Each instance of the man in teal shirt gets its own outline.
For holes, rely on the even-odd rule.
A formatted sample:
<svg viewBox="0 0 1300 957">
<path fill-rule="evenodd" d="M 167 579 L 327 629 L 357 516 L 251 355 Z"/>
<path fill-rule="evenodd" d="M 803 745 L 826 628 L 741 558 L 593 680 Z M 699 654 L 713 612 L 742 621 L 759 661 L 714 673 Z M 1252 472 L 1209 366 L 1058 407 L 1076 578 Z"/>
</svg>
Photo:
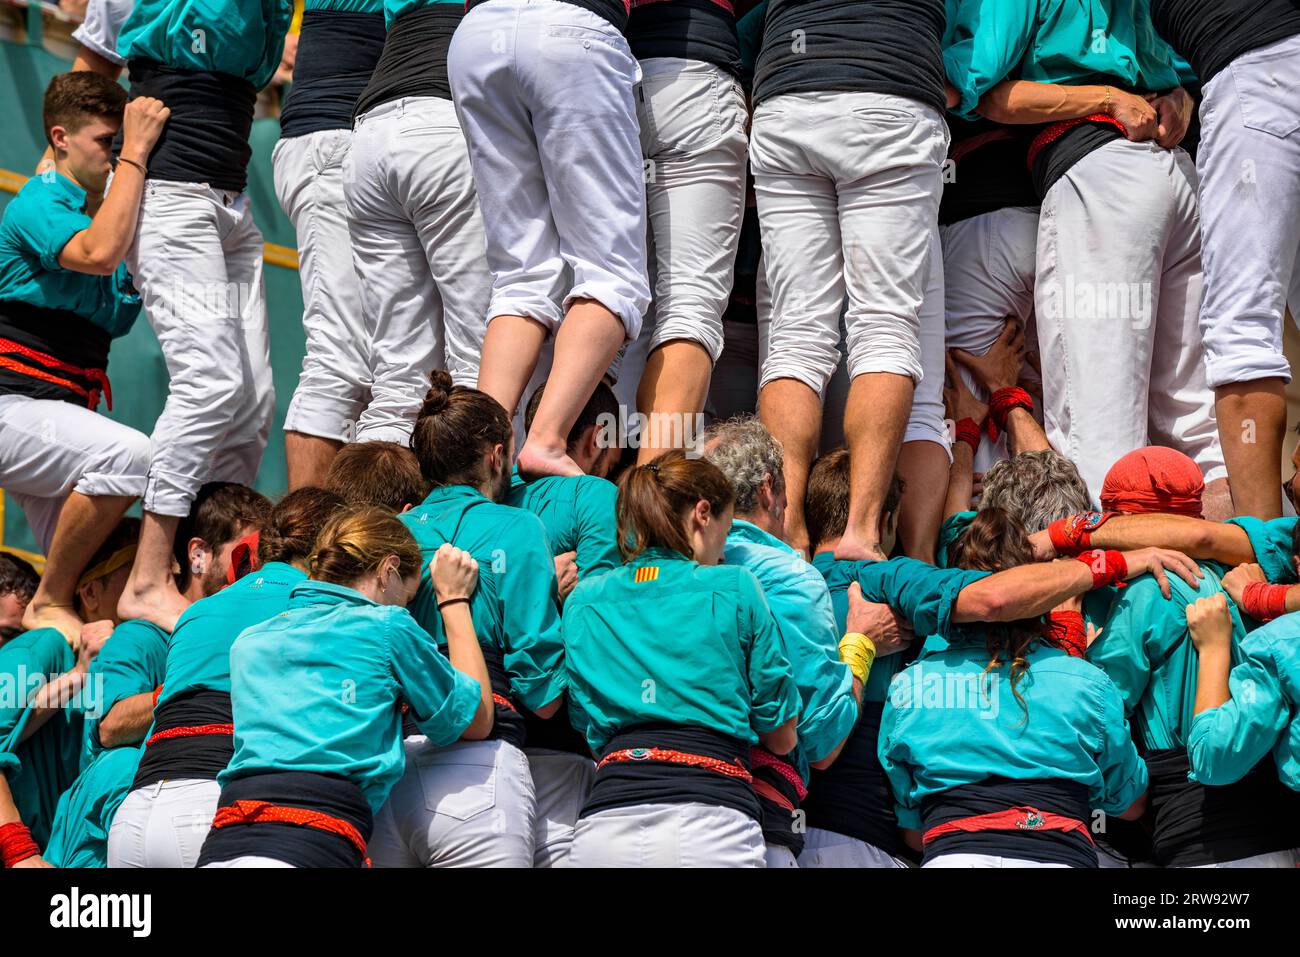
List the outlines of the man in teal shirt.
<svg viewBox="0 0 1300 957">
<path fill-rule="evenodd" d="M 47 560 L 44 576 L 26 611 L 23 626 L 30 630 L 53 626 L 74 640 L 82 624 L 72 609 L 77 578 L 129 506 L 144 490 L 150 452 L 148 439 L 135 430 L 94 413 L 102 397 L 112 409 L 112 394 L 106 371 L 110 342 L 130 331 L 141 304 L 122 260 L 133 238 L 144 184 L 142 172 L 129 163 L 143 163 L 168 117 L 161 102 L 146 97 L 127 107 L 119 85 L 93 72 L 56 75 L 45 92 L 45 132 L 54 153 L 54 167 L 28 181 L 6 208 L 0 227 L 0 485 L 22 508 Z M 120 131 L 125 164 L 109 198 L 103 194 L 110 170 L 110 142 Z"/>
</svg>

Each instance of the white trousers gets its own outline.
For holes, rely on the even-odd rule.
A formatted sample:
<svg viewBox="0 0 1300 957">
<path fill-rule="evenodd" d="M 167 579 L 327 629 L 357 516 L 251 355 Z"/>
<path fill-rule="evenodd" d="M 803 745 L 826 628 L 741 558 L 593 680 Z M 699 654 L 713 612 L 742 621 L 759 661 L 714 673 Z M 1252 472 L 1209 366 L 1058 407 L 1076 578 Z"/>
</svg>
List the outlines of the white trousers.
<svg viewBox="0 0 1300 957">
<path fill-rule="evenodd" d="M 1289 299 L 1294 317 L 1300 320 L 1300 36 L 1294 36 L 1239 56 L 1205 85 L 1200 110 L 1202 137 L 1197 157 L 1206 291 L 1200 317 L 1205 344 L 1208 381 L 1212 387 L 1276 376 L 1290 381 L 1290 365 L 1283 353 L 1283 316 Z"/>
<path fill-rule="evenodd" d="M 363 318 L 358 278 L 355 272 L 344 191 L 344 164 L 353 137 L 350 130 L 323 130 L 279 140 L 273 151 L 275 191 L 282 209 L 294 226 L 299 254 L 299 275 L 303 298 L 304 358 L 297 387 L 286 413 L 284 430 L 346 442 L 354 438 L 357 420 L 369 393 L 369 338 Z"/>
<path fill-rule="evenodd" d="M 220 788 L 215 780 L 191 779 L 163 780 L 131 791 L 119 807 L 110 826 L 107 849 L 108 867 L 159 868 L 194 868 L 218 806 Z"/>
<path fill-rule="evenodd" d="M 35 399 L 18 395 L 1 395 L 0 400 L 0 488 L 22 508 L 31 529 L 43 552 L 48 552 L 63 503 L 72 490 L 88 496 L 140 496 L 145 488 L 150 456 L 149 437 L 87 408 L 58 400 Z"/>
<path fill-rule="evenodd" d="M 1255 855 L 1247 858 L 1196 866 L 1191 869 L 1230 869 L 1253 868 L 1288 868 L 1293 869 L 1300 865 L 1300 849 L 1295 849 Z"/>
<path fill-rule="evenodd" d="M 185 516 L 200 485 L 211 480 L 252 484 L 268 441 L 274 408 L 266 308 L 263 290 L 263 239 L 253 219 L 248 194 L 217 191 L 204 184 L 149 180 L 144 188 L 136 237 L 126 260 L 161 348 L 169 377 L 169 394 L 152 433 L 152 458 L 143 504 L 147 512 L 174 517 Z"/>
<path fill-rule="evenodd" d="M 488 316 L 522 314 L 554 330 L 571 300 L 583 298 L 599 302 L 621 319 L 628 339 L 635 340 L 650 297 L 646 268 L 645 190 L 634 90 L 640 71 L 624 37 L 609 22 L 589 10 L 558 0 L 495 0 L 471 8 L 455 32 L 448 54 L 449 78 L 479 190 L 493 284 Z"/>
<path fill-rule="evenodd" d="M 904 868 L 910 865 L 863 841 L 844 835 L 818 828 L 808 828 L 805 837 L 805 846 L 798 858 L 798 866 L 802 868 Z"/>
<path fill-rule="evenodd" d="M 701 343 L 715 363 L 723 350 L 722 315 L 731 292 L 735 258 L 744 209 L 746 184 L 747 110 L 743 89 L 736 79 L 718 66 L 700 61 L 666 57 L 641 60 L 643 78 L 638 87 L 636 104 L 642 150 L 654 281 L 655 323 L 649 346 L 651 350 L 675 339 Z"/>
<path fill-rule="evenodd" d="M 880 372 L 908 375 L 919 384 L 922 379 L 922 312 L 932 255 L 938 255 L 935 224 L 949 133 L 939 112 L 914 100 L 880 93 L 789 93 L 764 102 L 754 111 L 751 156 L 764 248 L 765 270 L 772 297 L 772 320 L 761 383 L 780 378 L 797 378 L 821 395 L 839 363 L 840 316 L 844 315 L 849 377 Z M 934 314 L 942 336 L 942 292 Z"/>
<path fill-rule="evenodd" d="M 575 828 L 583 805 L 590 791 L 595 775 L 595 762 L 581 755 L 545 749 L 527 749 L 526 753 L 536 796 L 536 809 L 533 867 L 538 868 L 562 868 L 568 866 Z"/>
<path fill-rule="evenodd" d="M 1048 863 L 983 854 L 955 853 L 936 856 L 923 864 L 922 868 L 1068 868 L 1068 865 L 1057 863 Z"/>
<path fill-rule="evenodd" d="M 500 740 L 458 742 L 442 749 L 432 748 L 425 737 L 417 735 L 405 739 L 406 769 L 378 814 L 368 850 L 375 867 L 510 867 L 529 868 L 533 867 L 536 800 L 527 758 L 520 749 Z"/>
<path fill-rule="evenodd" d="M 699 803 L 641 805 L 602 811 L 583 818 L 577 824 L 570 860 L 570 867 L 614 868 L 631 867 L 703 868 L 765 867 L 765 848 L 760 825 L 756 820 L 734 809 Z"/>
<path fill-rule="evenodd" d="M 791 849 L 785 846 L 768 843 L 764 847 L 765 868 L 788 868 L 799 869 L 798 859 Z"/>
<path fill-rule="evenodd" d="M 1226 476 L 1198 326 L 1202 284 L 1195 170 L 1185 151 L 1163 149 L 1153 142 L 1136 142 L 1113 140 L 1081 160 L 1050 188 L 1042 204 L 1038 231 L 1035 309 L 1044 381 L 1045 429 L 1053 446 L 1076 463 L 1095 500 L 1111 464 L 1131 450 L 1155 443 L 1177 448 L 1198 462 L 1207 483 Z"/>
<path fill-rule="evenodd" d="M 203 869 L 244 868 L 294 868 L 294 865 L 273 858 L 251 855 L 246 855 L 228 860 L 201 865 Z"/>
<path fill-rule="evenodd" d="M 946 348 L 958 348 L 979 356 L 985 355 L 1000 336 L 1005 318 L 1018 318 L 1032 334 L 1038 217 L 1038 207 L 1008 207 L 939 227 L 943 254 L 946 337 Z M 974 460 L 974 473 L 980 474 L 1007 456 L 1005 434 L 995 444 L 985 438 Z M 963 366 L 957 367 L 965 383 L 979 399 L 986 400 L 988 396 Z"/>
<path fill-rule="evenodd" d="M 356 271 L 359 276 L 369 358 L 372 397 L 357 425 L 357 439 L 407 442 L 433 368 L 446 369 L 458 385 L 473 386 L 477 380 L 491 284 L 486 261 L 483 223 L 465 141 L 452 102 L 436 97 L 414 97 L 384 103 L 358 117 L 343 175 Z"/>
</svg>

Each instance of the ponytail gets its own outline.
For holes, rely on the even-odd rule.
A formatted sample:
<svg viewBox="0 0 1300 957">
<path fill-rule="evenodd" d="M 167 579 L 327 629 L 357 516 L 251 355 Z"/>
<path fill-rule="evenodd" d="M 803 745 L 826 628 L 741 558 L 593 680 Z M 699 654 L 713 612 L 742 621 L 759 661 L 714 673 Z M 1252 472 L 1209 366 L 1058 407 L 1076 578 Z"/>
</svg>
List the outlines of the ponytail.
<svg viewBox="0 0 1300 957">
<path fill-rule="evenodd" d="M 304 561 L 311 555 L 316 538 L 323 524 L 336 512 L 346 506 L 343 498 L 335 493 L 321 488 L 303 487 L 287 494 L 271 509 L 269 517 L 259 536 L 258 557 L 261 563 L 276 562 L 291 564 Z"/>
<path fill-rule="evenodd" d="M 682 450 L 672 450 L 662 454 L 650 463 L 627 470 L 620 481 L 616 508 L 618 547 L 626 562 L 652 547 L 667 548 L 694 559 L 693 548 L 686 527 L 686 515 L 701 500 L 708 502 L 714 514 L 719 514 L 734 503 L 734 490 L 720 469 L 702 458 L 688 458 Z"/>
<path fill-rule="evenodd" d="M 404 579 L 418 574 L 422 564 L 421 552 L 411 533 L 397 518 L 377 507 L 363 506 L 339 511 L 326 523 L 315 543 L 315 548 L 309 562 L 310 577 L 315 580 L 350 586 L 367 575 L 375 572 L 387 556 L 396 555 L 399 560 L 399 572 Z"/>
<path fill-rule="evenodd" d="M 461 484 L 477 485 L 482 479 L 481 463 L 484 452 L 496 443 L 508 448 L 513 433 L 509 414 L 494 398 L 477 389 L 454 385 L 451 377 L 445 370 L 435 370 L 430 373 L 430 386 L 421 405 L 410 442 L 424 476 L 434 486 Z"/>
</svg>

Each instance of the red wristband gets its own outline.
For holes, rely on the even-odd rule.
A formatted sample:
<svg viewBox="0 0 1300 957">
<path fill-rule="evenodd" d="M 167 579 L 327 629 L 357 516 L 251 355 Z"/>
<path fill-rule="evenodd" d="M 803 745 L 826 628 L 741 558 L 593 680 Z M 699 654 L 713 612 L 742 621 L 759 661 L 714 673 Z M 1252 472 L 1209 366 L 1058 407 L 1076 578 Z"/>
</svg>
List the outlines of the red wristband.
<svg viewBox="0 0 1300 957">
<path fill-rule="evenodd" d="M 1118 513 L 1103 512 L 1089 511 L 1051 522 L 1047 529 L 1052 544 L 1057 554 L 1063 556 L 1076 555 L 1091 548 L 1091 533 Z"/>
<path fill-rule="evenodd" d="M 1286 614 L 1286 597 L 1288 586 L 1280 584 L 1270 584 L 1266 582 L 1251 582 L 1244 588 L 1241 605 L 1245 612 L 1258 621 L 1267 622 Z"/>
<path fill-rule="evenodd" d="M 967 417 L 956 422 L 954 432 L 955 439 L 969 445 L 973 454 L 978 452 L 982 437 L 980 425 L 974 419 Z"/>
<path fill-rule="evenodd" d="M 4 868 L 10 868 L 23 861 L 40 853 L 40 848 L 34 841 L 27 827 L 20 822 L 0 825 L 0 862 Z"/>
<path fill-rule="evenodd" d="M 1093 589 L 1123 583 L 1127 577 L 1127 563 L 1122 552 L 1115 550 L 1093 550 L 1079 553 L 1075 558 L 1089 566 L 1093 577 Z"/>
<path fill-rule="evenodd" d="M 1084 658 L 1087 647 L 1087 627 L 1082 613 L 1074 611 L 1054 611 L 1049 615 L 1048 626 L 1048 634 L 1049 640 L 1072 657 Z"/>
<path fill-rule="evenodd" d="M 998 441 L 1000 434 L 1006 430 L 1006 420 L 1011 411 L 1017 408 L 1023 408 L 1032 413 L 1034 406 L 1033 399 L 1026 390 L 1018 387 L 1005 387 L 992 393 L 989 400 L 989 411 L 986 423 L 989 436 L 992 441 Z"/>
</svg>

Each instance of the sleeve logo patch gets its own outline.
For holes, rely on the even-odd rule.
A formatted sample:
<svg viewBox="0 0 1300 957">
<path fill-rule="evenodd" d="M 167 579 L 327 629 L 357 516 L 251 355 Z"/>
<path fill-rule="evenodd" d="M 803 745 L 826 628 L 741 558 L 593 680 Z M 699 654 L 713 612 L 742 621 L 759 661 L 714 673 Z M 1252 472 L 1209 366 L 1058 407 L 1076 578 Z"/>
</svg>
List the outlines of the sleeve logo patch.
<svg viewBox="0 0 1300 957">
<path fill-rule="evenodd" d="M 657 580 L 660 570 L 658 566 L 644 566 L 637 569 L 634 574 L 634 583 L 643 583 Z"/>
</svg>

